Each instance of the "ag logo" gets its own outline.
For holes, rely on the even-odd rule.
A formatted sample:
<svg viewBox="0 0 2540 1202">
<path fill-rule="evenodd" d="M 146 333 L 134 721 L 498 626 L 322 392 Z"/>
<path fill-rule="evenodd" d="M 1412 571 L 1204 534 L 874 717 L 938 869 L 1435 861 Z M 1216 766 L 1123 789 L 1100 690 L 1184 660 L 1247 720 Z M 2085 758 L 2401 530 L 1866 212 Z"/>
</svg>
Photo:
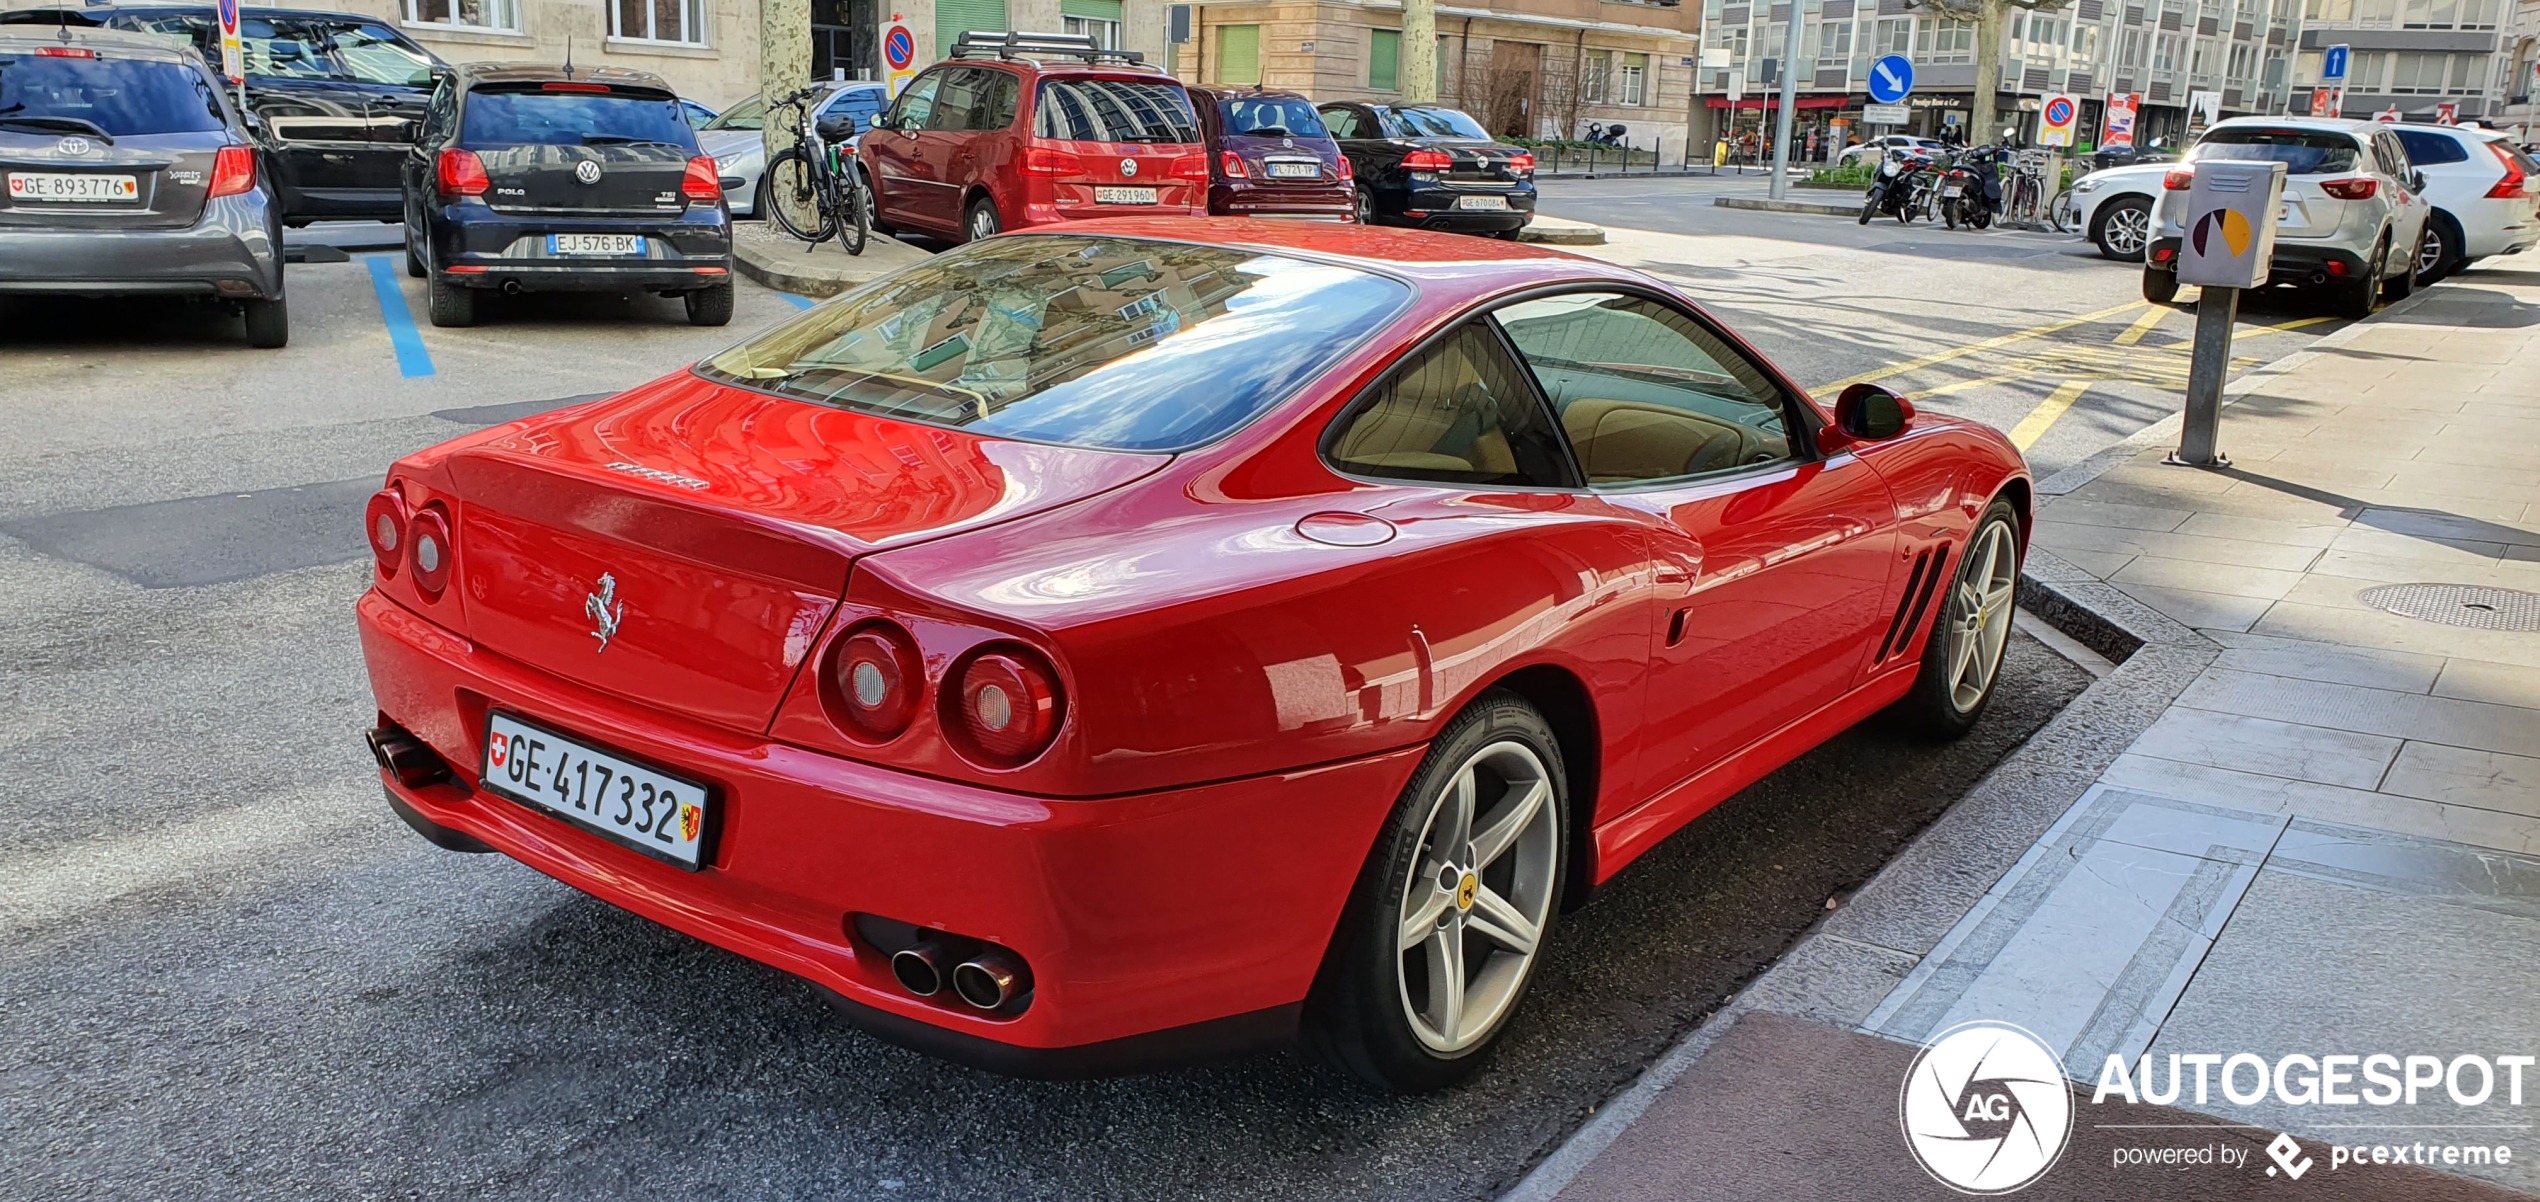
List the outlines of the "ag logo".
<svg viewBox="0 0 2540 1202">
<path fill-rule="evenodd" d="M 2073 1120 L 2072 1099 L 2059 1058 L 2040 1041 L 2016 1025 L 1973 1021 L 1950 1029 L 1928 1044 L 1910 1066 L 1900 1096 L 1900 1122 L 1906 1142 L 1921 1166 L 1940 1183 L 1970 1194 L 2005 1194 L 2029 1186 L 2055 1163 L 2068 1140 Z"/>
<path fill-rule="evenodd" d="M 2232 256 L 2239 256 L 2245 252 L 2255 233 L 2248 219 L 2237 210 L 2227 209 L 2214 209 L 2198 219 L 2191 233 L 2196 252 L 2200 255 L 2221 253 L 2209 247 L 2209 240 L 2218 235 Z"/>
</svg>

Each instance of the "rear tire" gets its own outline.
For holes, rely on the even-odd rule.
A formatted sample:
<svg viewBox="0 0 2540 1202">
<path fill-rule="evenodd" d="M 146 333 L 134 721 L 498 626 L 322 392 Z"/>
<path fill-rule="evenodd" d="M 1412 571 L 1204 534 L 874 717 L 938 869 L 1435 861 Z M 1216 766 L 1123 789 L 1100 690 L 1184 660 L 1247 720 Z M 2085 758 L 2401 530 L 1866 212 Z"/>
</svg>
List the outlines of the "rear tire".
<svg viewBox="0 0 2540 1202">
<path fill-rule="evenodd" d="M 421 257 L 414 244 L 411 226 L 405 240 L 404 252 L 406 274 L 409 278 L 418 279 L 428 278 L 429 274 Z"/>
<path fill-rule="evenodd" d="M 2385 270 L 2388 247 L 2386 241 L 2376 248 L 2365 270 L 2359 278 L 2332 284 L 2335 310 L 2339 316 L 2352 320 L 2368 318 L 2374 311 L 2382 289 L 2382 274 Z"/>
<path fill-rule="evenodd" d="M 684 293 L 683 299 L 689 324 L 702 327 L 720 327 L 728 324 L 733 316 L 735 297 L 735 285 L 728 281 L 715 287 Z"/>
<path fill-rule="evenodd" d="M 1945 228 L 1955 231 L 1960 222 L 1960 205 L 1956 202 L 1943 197 L 1938 203 Z"/>
<path fill-rule="evenodd" d="M 2142 296 L 2148 303 L 2164 305 L 2174 302 L 2180 287 L 2177 273 L 2148 266 L 2143 270 L 2142 283 Z"/>
<path fill-rule="evenodd" d="M 2456 222 L 2446 213 L 2438 211 L 2428 219 L 2420 248 L 2415 283 L 2421 286 L 2434 284 L 2464 266 L 2461 234 Z"/>
<path fill-rule="evenodd" d="M 870 209 L 868 195 L 858 186 L 856 178 L 850 175 L 850 182 L 833 222 L 837 229 L 837 237 L 841 247 L 851 255 L 861 255 L 868 243 L 870 232 Z"/>
<path fill-rule="evenodd" d="M 1355 189 L 1354 211 L 1357 222 L 1363 225 L 1376 225 L 1376 210 L 1371 190 L 1363 184 Z"/>
<path fill-rule="evenodd" d="M 436 275 L 428 282 L 428 316 L 433 326 L 445 328 L 461 328 L 473 326 L 478 320 L 478 296 L 476 290 L 455 285 Z"/>
<path fill-rule="evenodd" d="M 982 197 L 973 201 L 965 211 L 964 224 L 965 242 L 975 242 L 994 236 L 1002 230 L 1001 218 L 990 198 Z"/>
<path fill-rule="evenodd" d="M 817 190 L 812 186 L 813 168 L 809 159 L 796 147 L 788 147 L 770 160 L 763 176 L 761 201 L 767 211 L 761 215 L 794 238 L 814 245 L 836 234 L 832 214 L 820 203 Z"/>
<path fill-rule="evenodd" d="M 1988 705 L 1996 687 L 2014 614 L 2021 552 L 2016 512 L 2007 500 L 1995 500 L 1977 522 L 1937 606 L 1916 679 L 1908 693 L 1890 711 L 1909 731 L 1934 740 L 1956 739 L 1970 730 Z"/>
<path fill-rule="evenodd" d="M 1493 690 L 1448 723 L 1395 805 L 1362 871 L 1308 1004 L 1303 1038 L 1320 1056 L 1374 1085 L 1405 1094 L 1437 1090 L 1469 1076 L 1483 1063 L 1517 1010 L 1552 933 L 1567 869 L 1568 801 L 1558 742 L 1542 716 L 1513 693 Z M 1437 984 L 1450 969 L 1459 985 L 1450 991 Z"/>
<path fill-rule="evenodd" d="M 277 296 L 270 299 L 247 300 L 243 304 L 247 341 L 252 348 L 273 349 L 286 346 L 289 338 L 289 319 L 286 297 Z"/>
</svg>

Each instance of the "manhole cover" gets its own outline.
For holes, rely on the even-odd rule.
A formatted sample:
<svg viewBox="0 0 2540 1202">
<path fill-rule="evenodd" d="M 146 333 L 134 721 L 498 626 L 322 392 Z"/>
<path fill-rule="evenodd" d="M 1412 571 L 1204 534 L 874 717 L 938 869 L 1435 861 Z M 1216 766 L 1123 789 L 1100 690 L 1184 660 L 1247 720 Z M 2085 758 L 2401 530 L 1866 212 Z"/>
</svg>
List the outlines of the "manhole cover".
<svg viewBox="0 0 2540 1202">
<path fill-rule="evenodd" d="M 2504 588 L 2443 584 L 2412 583 L 2377 587 L 2359 592 L 2358 599 L 2365 605 L 2402 616 L 2459 627 L 2514 632 L 2540 632 L 2540 594 Z"/>
</svg>

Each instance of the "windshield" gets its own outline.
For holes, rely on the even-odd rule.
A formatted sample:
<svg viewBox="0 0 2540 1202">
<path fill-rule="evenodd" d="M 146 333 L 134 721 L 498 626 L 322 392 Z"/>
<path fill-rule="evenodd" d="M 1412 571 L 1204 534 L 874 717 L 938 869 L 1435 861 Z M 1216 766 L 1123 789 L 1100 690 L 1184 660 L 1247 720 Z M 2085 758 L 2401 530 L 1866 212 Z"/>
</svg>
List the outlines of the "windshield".
<svg viewBox="0 0 2540 1202">
<path fill-rule="evenodd" d="M 1289 98 L 1234 98 L 1220 102 L 1219 113 L 1225 135 L 1245 136 L 1323 138 L 1329 135 L 1314 107 L 1304 100 Z"/>
<path fill-rule="evenodd" d="M 1044 79 L 1039 88 L 1034 128 L 1039 137 L 1062 140 L 1137 143 L 1196 143 L 1199 139 L 1195 115 L 1184 90 L 1177 84 L 1110 79 Z"/>
<path fill-rule="evenodd" d="M 111 137 L 215 131 L 227 124 L 207 76 L 187 63 L 126 59 L 39 56 L 28 53 L 0 55 L 0 129 L 98 133 Z"/>
<path fill-rule="evenodd" d="M 1412 298 L 1407 285 L 1366 272 L 1253 251 L 1113 237 L 1061 234 L 1006 236 L 965 245 L 816 309 L 699 365 L 707 377 L 848 410 L 971 430 L 975 433 L 1113 450 L 1176 451 L 1219 439 L 1279 402 L 1385 326 Z"/>
<path fill-rule="evenodd" d="M 695 154 L 695 136 L 676 100 L 658 93 L 605 94 L 572 92 L 478 90 L 469 94 L 464 111 L 462 142 L 472 145 L 586 145 L 652 143 L 681 147 Z"/>
<path fill-rule="evenodd" d="M 727 129 L 756 131 L 763 129 L 765 103 L 762 97 L 753 95 L 733 105 L 703 127 L 707 130 L 723 130 Z"/>
<path fill-rule="evenodd" d="M 1389 135 L 1397 137 L 1438 137 L 1488 140 L 1489 136 L 1469 115 L 1453 109 L 1420 107 L 1416 108 L 1390 108 L 1381 110 Z"/>
<path fill-rule="evenodd" d="M 2290 175 L 2334 174 L 2357 170 L 2358 150 L 2352 136 L 2328 131 L 2258 128 L 2215 128 L 2191 149 L 2186 157 L 2189 162 L 2219 160 L 2284 162 Z"/>
<path fill-rule="evenodd" d="M 242 59 L 248 75 L 263 77 L 340 80 L 406 86 L 428 84 L 433 57 L 382 24 L 318 18 L 249 16 L 240 21 Z M 217 63 L 218 45 L 210 19 L 197 15 L 152 17 L 140 23 L 146 31 L 191 37 L 204 47 L 207 57 Z"/>
</svg>

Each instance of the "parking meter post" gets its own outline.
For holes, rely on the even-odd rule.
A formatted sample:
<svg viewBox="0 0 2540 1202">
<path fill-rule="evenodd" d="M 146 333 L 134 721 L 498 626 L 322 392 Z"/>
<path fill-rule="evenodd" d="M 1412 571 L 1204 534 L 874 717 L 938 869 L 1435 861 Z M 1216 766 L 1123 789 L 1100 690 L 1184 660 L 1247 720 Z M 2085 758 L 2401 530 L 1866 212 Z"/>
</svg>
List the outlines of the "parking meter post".
<svg viewBox="0 0 2540 1202">
<path fill-rule="evenodd" d="M 2178 262 L 2178 283 L 2201 288 L 2180 443 L 2166 463 L 2209 468 L 2229 465 L 2219 446 L 2219 412 L 2231 358 L 2231 345 L 2239 295 L 2242 289 L 2264 286 L 2268 280 L 2286 167 L 2282 161 L 2213 160 L 2199 164 L 2190 187 Z"/>
<path fill-rule="evenodd" d="M 2202 289 L 2197 305 L 2197 315 L 2180 444 L 2166 462 L 2185 466 L 2208 467 L 2229 466 L 2229 460 L 2219 450 L 2219 412 L 2230 361 L 2234 327 L 2241 288 L 2213 286 Z"/>
</svg>

